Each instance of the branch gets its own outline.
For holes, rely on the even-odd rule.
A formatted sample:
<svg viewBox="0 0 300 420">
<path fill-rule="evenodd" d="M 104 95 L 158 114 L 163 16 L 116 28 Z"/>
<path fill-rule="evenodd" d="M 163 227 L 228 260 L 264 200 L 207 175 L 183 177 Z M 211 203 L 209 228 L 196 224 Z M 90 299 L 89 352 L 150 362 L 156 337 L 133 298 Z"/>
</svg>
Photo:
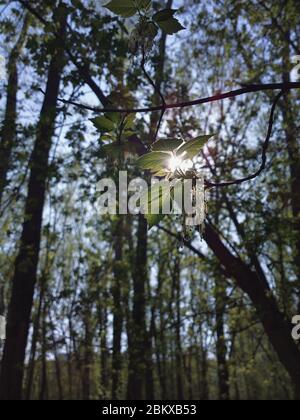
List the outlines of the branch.
<svg viewBox="0 0 300 420">
<path fill-rule="evenodd" d="M 183 236 L 179 233 L 174 233 L 168 229 L 162 226 L 163 225 L 158 225 L 157 228 L 170 236 L 176 239 L 180 242 L 182 242 L 185 247 L 189 249 L 195 254 L 202 259 L 206 260 L 206 256 L 203 254 L 196 248 L 192 245 L 191 241 L 187 240 L 184 238 L 181 237 Z"/>
<path fill-rule="evenodd" d="M 53 34 L 62 44 L 65 51 L 69 57 L 72 63 L 74 64 L 82 78 L 95 94 L 103 106 L 107 106 L 111 103 L 109 101 L 100 88 L 90 75 L 88 70 L 88 66 L 85 62 L 83 65 L 79 63 L 76 58 L 66 44 L 65 40 L 61 38 L 61 36 L 54 30 Z M 37 12 L 35 8 L 31 6 L 29 1 L 22 0 L 18 0 L 23 6 L 26 9 L 34 16 L 45 26 L 49 26 L 51 24 Z M 69 30 L 71 28 L 68 26 Z"/>
<path fill-rule="evenodd" d="M 239 185 L 245 182 L 255 179 L 257 177 L 265 170 L 267 161 L 267 153 L 273 129 L 275 111 L 278 103 L 281 98 L 285 92 L 283 89 L 276 97 L 271 109 L 271 113 L 270 115 L 267 136 L 263 144 L 262 157 L 262 162 L 260 167 L 258 171 L 253 174 L 243 178 L 235 180 L 220 183 L 216 183 L 205 181 L 207 187 L 227 187 L 233 185 Z"/>
<path fill-rule="evenodd" d="M 145 108 L 133 108 L 129 109 L 115 108 L 111 108 L 107 107 L 103 108 L 93 107 L 75 102 L 62 99 L 58 100 L 65 104 L 70 104 L 79 108 L 97 113 L 147 113 L 172 109 L 185 108 L 219 101 L 233 98 L 250 93 L 267 91 L 278 90 L 283 90 L 287 91 L 295 89 L 300 89 L 300 82 L 288 82 L 286 83 L 258 84 L 252 85 L 244 85 L 243 88 L 227 92 L 212 96 L 191 101 L 181 102 L 156 106 Z"/>
<path fill-rule="evenodd" d="M 142 55 L 141 68 L 145 76 L 150 84 L 153 88 L 155 93 L 159 96 L 162 102 L 163 106 L 156 130 L 153 141 L 154 143 L 156 140 L 163 120 L 164 115 L 166 111 L 166 102 L 159 86 L 153 81 L 151 77 L 147 71 L 145 66 L 146 62 L 146 57 L 144 47 L 142 49 Z"/>
</svg>

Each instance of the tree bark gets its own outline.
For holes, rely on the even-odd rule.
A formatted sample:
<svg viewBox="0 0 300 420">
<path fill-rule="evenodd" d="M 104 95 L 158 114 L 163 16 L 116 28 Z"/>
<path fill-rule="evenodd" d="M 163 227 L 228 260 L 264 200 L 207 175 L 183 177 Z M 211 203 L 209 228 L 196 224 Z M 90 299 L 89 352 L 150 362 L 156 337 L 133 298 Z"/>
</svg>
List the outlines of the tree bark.
<svg viewBox="0 0 300 420">
<path fill-rule="evenodd" d="M 174 280 L 175 296 L 175 311 L 176 313 L 174 319 L 175 326 L 176 354 L 176 362 L 177 370 L 176 368 L 177 395 L 177 399 L 180 401 L 184 400 L 184 388 L 183 365 L 183 356 L 181 338 L 181 309 L 180 305 L 181 297 L 181 280 L 180 276 L 181 272 L 180 267 L 180 260 L 178 256 L 176 256 L 173 275 Z"/>
<path fill-rule="evenodd" d="M 219 393 L 219 400 L 225 401 L 230 399 L 229 382 L 229 373 L 227 361 L 227 348 L 225 339 L 224 316 L 226 301 L 226 290 L 220 279 L 217 278 L 215 286 L 215 298 L 216 326 L 217 340 L 216 344 L 216 348 L 218 371 Z"/>
<path fill-rule="evenodd" d="M 16 136 L 17 103 L 18 79 L 18 61 L 25 42 L 30 22 L 30 17 L 28 12 L 25 17 L 22 29 L 18 39 L 9 57 L 8 64 L 8 77 L 7 94 L 5 116 L 1 132 L 0 143 L 0 205 L 2 200 L 4 190 L 7 184 L 7 175 L 10 168 L 11 158 Z"/>
<path fill-rule="evenodd" d="M 91 319 L 90 319 L 92 311 L 89 303 L 90 299 L 88 297 L 85 303 L 84 320 L 85 336 L 83 350 L 83 357 L 82 380 L 82 390 L 83 400 L 88 401 L 91 399 L 91 383 L 92 379 L 93 357 L 93 332 Z"/>
<path fill-rule="evenodd" d="M 26 400 L 31 400 L 31 395 L 34 377 L 35 366 L 36 358 L 37 346 L 39 334 L 41 314 L 42 314 L 42 309 L 44 302 L 44 296 L 45 292 L 44 285 L 44 278 L 42 277 L 40 294 L 39 297 L 39 302 L 37 312 L 34 319 L 33 326 L 33 331 L 31 343 L 30 358 L 28 368 L 27 381 L 25 395 Z"/>
<path fill-rule="evenodd" d="M 31 168 L 25 210 L 25 214 L 19 250 L 16 260 L 12 284 L 12 293 L 8 312 L 7 333 L 0 379 L 0 399 L 7 400 L 19 400 L 22 396 L 22 387 L 25 355 L 35 286 L 40 248 L 42 220 L 48 174 L 48 162 L 54 131 L 54 126 L 56 115 L 56 109 L 60 83 L 65 62 L 63 50 L 59 44 L 51 59 L 49 68 L 47 86 L 43 105 L 37 130 L 37 135 L 31 159 Z M 67 14 L 65 5 L 61 4 L 56 10 L 53 18 L 54 22 L 59 22 L 59 30 L 61 37 L 65 38 L 66 30 Z"/>
<path fill-rule="evenodd" d="M 145 287 L 147 275 L 147 222 L 143 215 L 139 215 L 139 219 L 138 234 L 137 233 L 138 240 L 133 280 L 134 298 L 130 333 L 129 364 L 127 396 L 129 400 L 141 400 L 145 399 L 145 379 L 146 365 L 145 350 L 147 341 L 146 326 L 145 301 Z"/>
<path fill-rule="evenodd" d="M 290 93 L 285 92 L 281 106 L 283 121 L 283 126 L 285 134 L 286 144 L 289 161 L 290 179 L 291 204 L 293 217 L 293 226 L 295 242 L 295 258 L 296 274 L 299 281 L 300 277 L 300 152 L 298 142 L 298 129 L 293 116 L 293 104 L 290 98 Z M 284 82 L 290 82 L 290 74 L 287 65 L 290 59 L 290 31 L 287 31 L 283 40 L 283 57 L 282 61 L 283 73 L 282 77 Z M 300 295 L 299 297 L 298 306 L 300 310 Z M 298 285 L 299 291 L 300 293 L 300 285 Z"/>
<path fill-rule="evenodd" d="M 100 368 L 101 366 L 100 375 L 100 399 L 104 400 L 108 399 L 109 371 L 109 367 L 108 365 L 109 359 L 109 353 L 107 340 L 108 330 L 108 309 L 106 303 L 108 296 L 106 289 L 106 285 L 104 291 L 102 291 L 100 299 L 102 298 L 102 301 L 99 300 L 98 308 L 100 329 Z"/>
<path fill-rule="evenodd" d="M 116 400 L 121 398 L 120 392 L 120 388 L 122 364 L 121 343 L 123 324 L 122 295 L 121 291 L 122 289 L 124 276 L 123 255 L 123 229 L 124 217 L 119 215 L 115 228 L 115 241 L 114 246 L 115 250 L 114 273 L 114 277 L 112 289 L 113 303 L 113 344 L 112 367 L 112 399 Z"/>
<path fill-rule="evenodd" d="M 269 286 L 239 258 L 235 257 L 227 248 L 220 239 L 218 235 L 211 226 L 207 225 L 204 234 L 204 238 L 206 242 L 227 272 L 234 278 L 237 284 L 250 299 L 255 307 L 260 320 L 269 339 L 279 359 L 289 374 L 295 387 L 296 398 L 300 400 L 300 352 L 296 344 L 291 337 L 291 327 L 285 319 L 283 315 L 279 310 L 276 300 Z"/>
</svg>

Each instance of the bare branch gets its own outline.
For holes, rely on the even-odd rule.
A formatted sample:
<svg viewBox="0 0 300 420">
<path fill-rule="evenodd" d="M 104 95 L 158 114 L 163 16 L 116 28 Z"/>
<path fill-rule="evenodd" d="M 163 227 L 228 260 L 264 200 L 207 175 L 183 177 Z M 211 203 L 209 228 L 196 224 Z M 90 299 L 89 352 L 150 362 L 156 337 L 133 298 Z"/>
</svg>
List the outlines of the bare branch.
<svg viewBox="0 0 300 420">
<path fill-rule="evenodd" d="M 91 89 L 103 105 L 104 106 L 109 106 L 110 102 L 95 81 L 89 73 L 87 62 L 82 64 L 78 62 L 76 58 L 72 52 L 68 47 L 66 43 L 56 31 L 54 31 L 53 34 L 62 44 L 65 52 L 66 52 L 70 59 L 77 69 L 82 78 L 85 82 Z M 23 6 L 26 9 L 41 22 L 44 26 L 49 26 L 49 22 L 39 14 L 35 8 L 31 5 L 29 1 L 23 0 L 18 0 Z M 71 28 L 68 26 L 69 30 Z"/>
<path fill-rule="evenodd" d="M 267 157 L 267 153 L 272 133 L 273 130 L 274 118 L 276 107 L 280 99 L 283 95 L 285 91 L 283 89 L 276 97 L 271 109 L 267 135 L 263 145 L 262 154 L 262 162 L 260 167 L 258 171 L 253 174 L 243 178 L 226 182 L 214 183 L 209 181 L 205 181 L 207 187 L 227 187 L 233 185 L 238 185 L 249 181 L 254 179 L 260 175 L 264 171 L 266 167 Z"/>
<path fill-rule="evenodd" d="M 219 101 L 234 98 L 245 94 L 259 92 L 277 90 L 283 90 L 287 91 L 295 89 L 300 89 L 300 82 L 289 82 L 285 83 L 260 84 L 250 85 L 244 85 L 243 88 L 195 100 L 191 101 L 181 102 L 144 108 L 120 109 L 122 108 L 108 108 L 110 107 L 102 108 L 94 107 L 62 99 L 59 99 L 59 101 L 66 104 L 70 104 L 76 107 L 97 113 L 107 113 L 111 112 L 122 113 L 147 113 L 172 109 L 185 108 Z"/>
</svg>

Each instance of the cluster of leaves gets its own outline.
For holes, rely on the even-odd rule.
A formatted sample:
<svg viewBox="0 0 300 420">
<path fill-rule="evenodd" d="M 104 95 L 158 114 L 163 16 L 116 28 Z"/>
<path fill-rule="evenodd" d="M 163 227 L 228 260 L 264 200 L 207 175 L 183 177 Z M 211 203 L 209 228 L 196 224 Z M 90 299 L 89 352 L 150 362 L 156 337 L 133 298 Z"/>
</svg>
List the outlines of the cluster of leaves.
<svg viewBox="0 0 300 420">
<path fill-rule="evenodd" d="M 178 178 L 183 177 L 184 173 L 183 169 L 185 161 L 193 160 L 200 152 L 208 140 L 214 135 L 203 135 L 190 140 L 186 142 L 180 139 L 161 139 L 154 143 L 151 152 L 144 155 L 138 159 L 137 163 L 140 169 L 148 170 L 155 176 L 160 177 L 169 176 L 171 175 Z M 170 162 L 172 159 L 176 162 L 178 159 L 178 168 L 175 164 L 175 171 L 170 166 Z"/>
<path fill-rule="evenodd" d="M 180 139 L 159 139 L 152 147 L 152 151 L 140 157 L 137 161 L 139 168 L 144 170 L 148 170 L 157 177 L 165 177 L 165 180 L 157 184 L 153 184 L 149 192 L 148 189 L 142 196 L 141 205 L 150 228 L 159 224 L 164 217 L 163 209 L 168 208 L 174 208 L 176 195 L 175 191 L 177 187 L 181 188 L 186 179 L 190 179 L 197 178 L 197 173 L 193 170 L 184 170 L 185 162 L 193 160 L 200 152 L 208 141 L 214 135 L 203 135 L 190 140 L 186 142 Z M 178 166 L 171 167 L 170 162 L 178 162 Z"/>
<path fill-rule="evenodd" d="M 185 171 L 185 162 L 193 160 L 198 155 L 205 144 L 213 136 L 201 136 L 186 142 L 180 139 L 162 139 L 155 142 L 150 153 L 145 154 L 138 159 L 137 164 L 140 169 L 149 171 L 157 177 L 166 179 L 158 185 L 153 185 L 149 193 L 145 191 L 141 204 L 149 224 L 150 228 L 159 223 L 164 216 L 162 210 L 166 204 L 174 205 L 174 191 L 177 185 L 182 183 L 185 179 L 198 177 L 195 171 Z M 105 7 L 113 13 L 124 18 L 128 18 L 138 15 L 139 19 L 137 24 L 131 34 L 130 41 L 130 48 L 134 54 L 141 48 L 144 53 L 151 48 L 160 28 L 165 33 L 171 35 L 180 31 L 184 28 L 175 16 L 177 9 L 165 9 L 152 13 L 152 0 L 111 0 Z M 107 155 L 113 157 L 120 156 L 121 149 L 132 154 L 132 145 L 130 141 L 131 130 L 134 119 L 118 117 L 112 114 L 97 118 L 93 121 L 98 130 L 105 130 L 102 134 L 102 140 L 111 142 L 102 149 Z M 129 137 L 128 141 L 121 141 L 121 137 Z M 153 207 L 157 212 L 152 212 Z M 170 189 L 170 181 L 173 182 Z"/>
<path fill-rule="evenodd" d="M 139 22 L 131 34 L 130 46 L 132 51 L 136 52 L 141 45 L 145 51 L 151 48 L 152 44 L 160 29 L 167 34 L 174 34 L 184 29 L 184 28 L 175 16 L 177 10 L 173 9 L 164 9 L 159 11 L 152 15 L 151 9 L 151 0 L 111 0 L 105 7 L 115 14 L 124 18 L 128 18 L 138 14 L 139 16 Z"/>
<path fill-rule="evenodd" d="M 123 158 L 136 155 L 138 152 L 136 143 L 133 138 L 136 115 L 134 114 L 125 115 L 118 113 L 107 113 L 102 116 L 97 117 L 91 120 L 97 130 L 100 134 L 100 141 L 106 143 L 102 146 L 101 150 L 103 157 L 110 157 L 114 159 Z"/>
</svg>

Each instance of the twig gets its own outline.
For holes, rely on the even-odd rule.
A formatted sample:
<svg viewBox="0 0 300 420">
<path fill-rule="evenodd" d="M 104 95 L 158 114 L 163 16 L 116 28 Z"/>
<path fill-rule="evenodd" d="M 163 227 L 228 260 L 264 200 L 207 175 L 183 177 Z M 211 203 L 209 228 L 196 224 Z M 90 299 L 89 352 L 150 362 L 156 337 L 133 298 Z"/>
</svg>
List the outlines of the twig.
<svg viewBox="0 0 300 420">
<path fill-rule="evenodd" d="M 111 101 L 109 101 L 95 81 L 90 75 L 88 71 L 88 67 L 87 63 L 82 64 L 78 63 L 77 59 L 68 47 L 66 43 L 56 31 L 52 31 L 53 35 L 62 43 L 64 50 L 67 54 L 74 65 L 85 82 L 91 89 L 95 94 L 101 103 L 105 106 L 109 105 Z M 23 6 L 25 8 L 42 23 L 46 27 L 51 24 L 37 12 L 35 8 L 30 5 L 30 2 L 25 0 L 18 0 Z"/>
<path fill-rule="evenodd" d="M 270 115 L 267 135 L 263 145 L 262 154 L 262 162 L 260 168 L 253 174 L 243 178 L 226 182 L 216 183 L 208 181 L 205 181 L 207 187 L 227 187 L 233 185 L 238 185 L 247 182 L 256 178 L 263 172 L 266 167 L 267 157 L 267 153 L 273 129 L 274 118 L 276 107 L 280 99 L 286 90 L 282 90 L 276 97 L 271 109 L 271 113 Z"/>
<path fill-rule="evenodd" d="M 155 93 L 159 96 L 162 102 L 162 110 L 161 115 L 159 119 L 155 134 L 153 141 L 154 142 L 156 141 L 162 122 L 164 115 L 166 111 L 166 102 L 162 93 L 160 89 L 157 85 L 153 80 L 147 71 L 145 66 L 146 62 L 146 57 L 144 47 L 142 49 L 142 55 L 141 68 L 145 76 L 153 88 Z"/>
<path fill-rule="evenodd" d="M 172 109 L 184 108 L 191 107 L 203 104 L 210 103 L 233 98 L 246 94 L 251 93 L 276 90 L 283 90 L 287 91 L 295 89 L 300 89 L 300 82 L 289 82 L 285 83 L 259 84 L 252 85 L 248 85 L 244 88 L 231 91 L 208 97 L 197 99 L 192 101 L 180 102 L 157 106 L 126 109 L 104 107 L 106 108 L 93 107 L 72 101 L 68 101 L 60 98 L 59 101 L 66 104 L 70 104 L 76 107 L 97 113 L 147 113 Z"/>
</svg>

